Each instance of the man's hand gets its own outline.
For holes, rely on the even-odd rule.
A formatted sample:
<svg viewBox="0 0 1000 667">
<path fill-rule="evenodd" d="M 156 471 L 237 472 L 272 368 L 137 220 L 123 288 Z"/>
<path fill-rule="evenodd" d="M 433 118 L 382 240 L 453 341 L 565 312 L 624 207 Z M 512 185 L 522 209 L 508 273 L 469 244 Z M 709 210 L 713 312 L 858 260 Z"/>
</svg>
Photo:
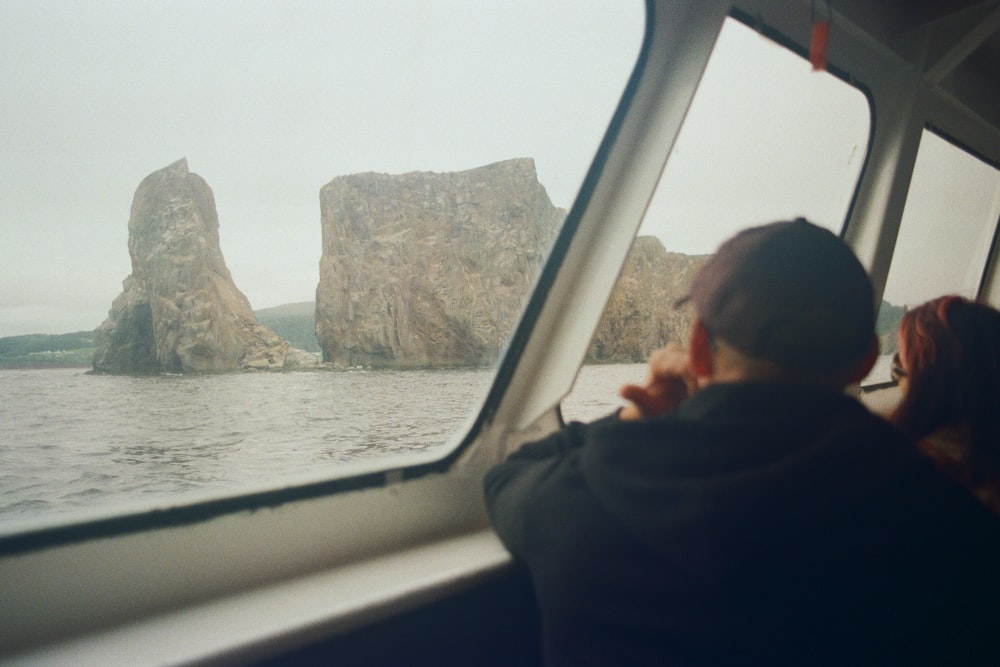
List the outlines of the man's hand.
<svg viewBox="0 0 1000 667">
<path fill-rule="evenodd" d="M 696 391 L 697 381 L 689 366 L 687 350 L 674 343 L 669 343 L 664 347 L 656 350 L 650 355 L 648 376 L 645 386 L 625 385 L 619 391 L 619 395 L 632 403 L 619 411 L 619 418 L 628 421 L 664 415 L 674 409 L 678 404 Z"/>
</svg>

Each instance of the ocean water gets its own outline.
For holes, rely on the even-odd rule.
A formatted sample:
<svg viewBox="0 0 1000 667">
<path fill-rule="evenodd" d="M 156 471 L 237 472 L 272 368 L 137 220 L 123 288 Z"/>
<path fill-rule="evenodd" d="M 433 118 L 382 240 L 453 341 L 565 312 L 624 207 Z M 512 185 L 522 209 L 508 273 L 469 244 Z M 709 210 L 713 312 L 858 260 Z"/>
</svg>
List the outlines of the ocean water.
<svg viewBox="0 0 1000 667">
<path fill-rule="evenodd" d="M 357 371 L 353 372 L 132 377 L 87 375 L 82 369 L 0 370 L 0 523 L 61 516 L 96 508 L 152 504 L 194 493 L 256 488 L 336 469 L 337 465 L 398 454 L 438 451 L 465 425 L 487 391 L 494 372 L 487 370 Z M 585 420 L 603 415 L 621 403 L 616 393 L 620 384 L 643 380 L 644 365 L 584 366 L 571 395 L 562 403 L 565 418 Z"/>
</svg>

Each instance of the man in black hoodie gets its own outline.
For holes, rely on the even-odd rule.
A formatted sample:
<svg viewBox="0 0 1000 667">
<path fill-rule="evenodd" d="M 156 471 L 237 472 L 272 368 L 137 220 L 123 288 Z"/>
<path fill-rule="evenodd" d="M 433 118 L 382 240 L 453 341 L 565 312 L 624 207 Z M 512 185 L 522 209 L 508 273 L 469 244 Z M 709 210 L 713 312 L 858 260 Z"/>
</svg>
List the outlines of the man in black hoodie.
<svg viewBox="0 0 1000 667">
<path fill-rule="evenodd" d="M 937 473 L 906 439 L 844 392 L 868 373 L 878 354 L 872 289 L 866 273 L 849 248 L 833 234 L 801 219 L 748 229 L 723 244 L 695 278 L 689 297 L 697 312 L 688 349 L 671 346 L 652 354 L 648 383 L 621 390 L 631 404 L 614 415 L 587 425 L 575 423 L 539 442 L 528 444 L 489 472 L 485 481 L 488 510 L 502 542 L 530 571 L 541 610 L 545 659 L 550 665 L 773 665 L 1000 664 L 996 651 L 1000 523 L 964 491 Z"/>
</svg>

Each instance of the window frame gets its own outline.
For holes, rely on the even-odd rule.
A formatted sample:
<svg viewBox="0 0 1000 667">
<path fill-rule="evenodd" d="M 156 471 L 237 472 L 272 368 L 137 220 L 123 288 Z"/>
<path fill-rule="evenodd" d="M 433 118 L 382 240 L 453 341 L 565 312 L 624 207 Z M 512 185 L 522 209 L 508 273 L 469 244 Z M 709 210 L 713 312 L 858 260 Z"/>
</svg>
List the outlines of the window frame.
<svg viewBox="0 0 1000 667">
<path fill-rule="evenodd" d="M 996 307 L 1000 306 L 1000 272 L 996 269 L 1000 258 L 1000 215 L 993 223 L 990 245 L 987 251 L 985 262 L 980 274 L 974 298 L 991 304 Z M 936 128 L 928 119 L 921 128 L 921 139 L 924 133 L 930 133 L 953 147 L 993 168 L 1000 170 L 1000 160 L 993 160 L 963 144 L 955 138 Z M 885 380 L 862 381 L 861 390 L 865 395 L 885 389 L 897 389 L 899 382 L 890 378 Z M 891 253 L 884 267 L 883 289 L 891 270 L 892 260 L 901 227 L 905 199 L 900 211 L 891 242 Z M 907 173 L 912 177 L 920 141 L 918 143 Z M 879 403 L 881 412 L 885 412 L 893 403 Z M 943 295 L 948 292 L 932 293 L 928 299 Z M 909 194 L 910 178 L 907 178 L 907 197 Z M 881 296 L 877 300 L 881 305 Z"/>
</svg>

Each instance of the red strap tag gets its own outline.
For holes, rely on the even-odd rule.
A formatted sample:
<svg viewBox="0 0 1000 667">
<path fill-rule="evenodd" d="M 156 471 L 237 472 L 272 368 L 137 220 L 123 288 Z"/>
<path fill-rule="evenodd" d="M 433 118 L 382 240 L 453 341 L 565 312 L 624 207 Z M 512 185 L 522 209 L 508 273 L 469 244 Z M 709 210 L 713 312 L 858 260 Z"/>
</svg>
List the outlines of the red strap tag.
<svg viewBox="0 0 1000 667">
<path fill-rule="evenodd" d="M 813 25 L 812 30 L 810 50 L 810 61 L 814 71 L 821 71 L 826 69 L 830 25 L 830 21 L 816 21 Z"/>
</svg>

